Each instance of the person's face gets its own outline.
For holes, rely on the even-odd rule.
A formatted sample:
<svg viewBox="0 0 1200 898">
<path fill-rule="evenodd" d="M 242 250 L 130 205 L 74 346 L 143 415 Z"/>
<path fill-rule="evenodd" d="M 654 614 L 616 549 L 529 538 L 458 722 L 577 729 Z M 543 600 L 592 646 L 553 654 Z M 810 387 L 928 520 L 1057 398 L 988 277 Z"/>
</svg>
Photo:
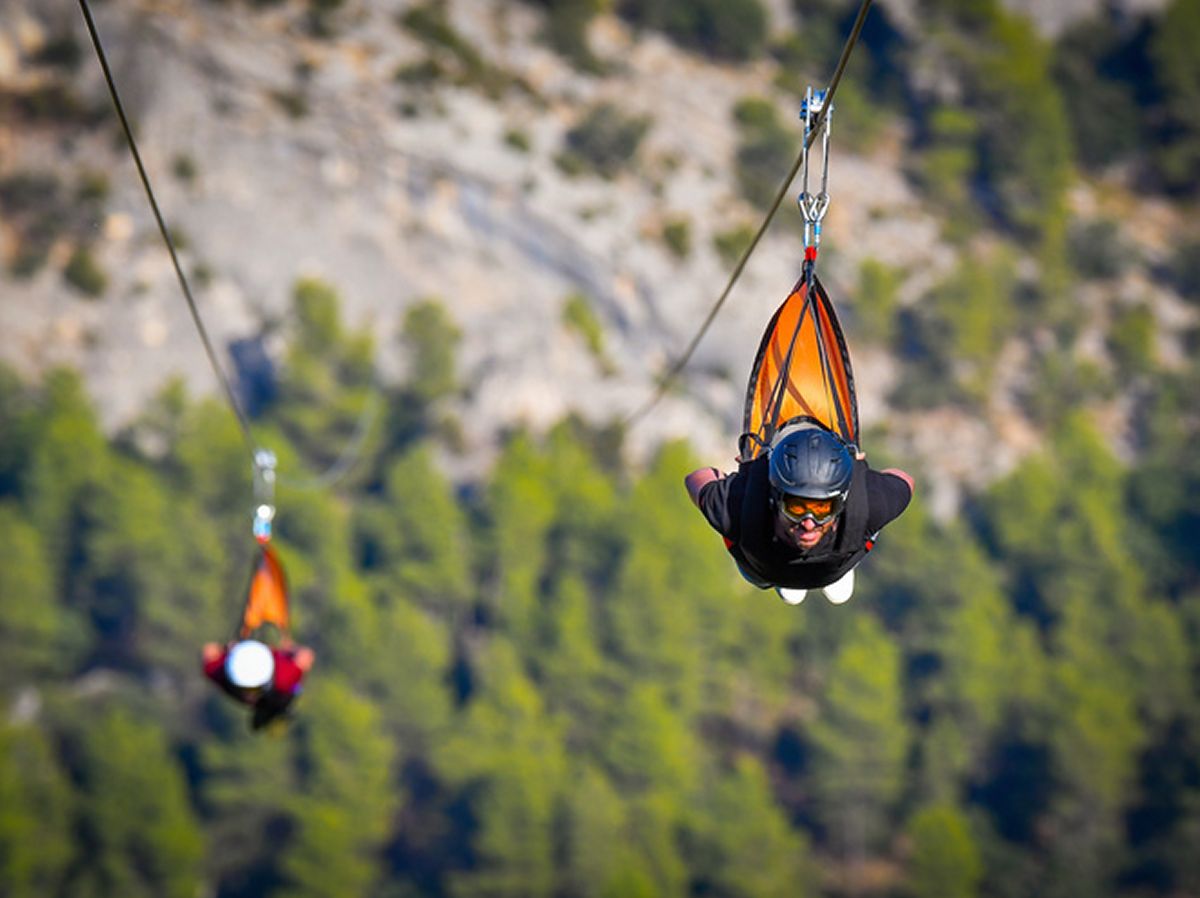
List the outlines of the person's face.
<svg viewBox="0 0 1200 898">
<path fill-rule="evenodd" d="M 777 513 L 775 525 L 776 534 L 784 543 L 806 552 L 815 547 L 834 526 L 836 516 L 823 524 L 818 524 L 810 518 L 797 523 L 790 520 L 781 513 Z"/>
</svg>

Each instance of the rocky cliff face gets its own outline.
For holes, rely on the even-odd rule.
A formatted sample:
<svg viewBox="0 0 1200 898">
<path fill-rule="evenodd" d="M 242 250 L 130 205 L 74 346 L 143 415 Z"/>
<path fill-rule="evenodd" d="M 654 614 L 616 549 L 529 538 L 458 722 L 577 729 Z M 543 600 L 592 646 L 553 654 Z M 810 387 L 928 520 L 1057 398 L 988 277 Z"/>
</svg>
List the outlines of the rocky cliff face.
<svg viewBox="0 0 1200 898">
<path fill-rule="evenodd" d="M 740 222 L 757 226 L 762 213 L 740 200 L 734 177 L 737 132 L 731 109 L 744 96 L 770 96 L 790 115 L 790 103 L 773 88 L 774 64 L 726 67 L 701 61 L 654 36 L 633 36 L 614 18 L 600 18 L 590 36 L 606 74 L 583 75 L 538 42 L 540 20 L 529 6 L 499 0 L 448 3 L 451 25 L 486 61 L 485 83 L 416 82 L 395 77 L 442 55 L 397 23 L 406 2 L 347 3 L 336 15 L 333 38 L 313 36 L 300 6 L 142 0 L 97 3 L 97 21 L 165 216 L 181 243 L 205 321 L 218 345 L 264 337 L 270 353 L 297 277 L 316 274 L 339 289 L 347 322 L 375 333 L 381 374 L 394 380 L 405 371 L 396 329 L 404 310 L 417 299 L 439 297 L 463 330 L 460 373 L 470 388 L 459 412 L 473 434 L 486 436 L 520 421 L 544 426 L 573 408 L 598 421 L 623 417 L 649 397 L 657 377 L 686 344 L 717 297 L 731 269 L 713 249 L 713 236 Z M 0 279 L 0 355 L 25 373 L 62 361 L 83 369 L 109 427 L 128 420 L 171 374 L 181 375 L 196 393 L 216 388 L 128 154 L 120 142 L 78 9 L 70 0 L 12 0 L 0 16 L 0 82 L 10 92 L 46 75 L 33 61 L 67 35 L 83 50 L 69 87 L 89 115 L 46 117 L 0 128 L 0 175 L 48 171 L 69 190 L 89 173 L 103 172 L 111 188 L 85 228 L 108 283 L 99 297 L 84 296 L 62 280 L 68 243 L 56 241 L 47 264 L 31 277 Z M 798 273 L 802 247 L 794 229 L 775 224 L 680 384 L 628 437 L 635 457 L 669 436 L 685 436 L 718 463 L 733 457 L 745 377 L 762 328 Z M 836 143 L 824 275 L 835 294 L 849 289 L 866 257 L 904 266 L 902 301 L 912 301 L 954 262 L 937 226 L 902 177 L 897 138 L 866 147 Z M 1031 434 L 1014 431 L 994 450 L 1003 409 L 974 419 L 950 415 L 927 446 L 906 421 L 888 421 L 899 449 L 924 453 L 928 466 L 963 476 L 994 476 L 1031 444 Z M 567 132 L 588 109 L 606 101 L 650 123 L 636 157 L 613 178 L 566 174 L 555 162 Z M 866 424 L 884 421 L 892 360 L 857 345 L 849 325 Z M 563 301 L 574 292 L 586 296 L 603 328 L 605 360 L 598 359 L 563 321 Z M 661 236 L 669 220 L 688 221 L 691 251 L 681 259 Z M 0 218 L 0 252 L 13 253 L 13 229 Z M 486 450 L 463 461 L 464 471 L 487 460 Z"/>
</svg>

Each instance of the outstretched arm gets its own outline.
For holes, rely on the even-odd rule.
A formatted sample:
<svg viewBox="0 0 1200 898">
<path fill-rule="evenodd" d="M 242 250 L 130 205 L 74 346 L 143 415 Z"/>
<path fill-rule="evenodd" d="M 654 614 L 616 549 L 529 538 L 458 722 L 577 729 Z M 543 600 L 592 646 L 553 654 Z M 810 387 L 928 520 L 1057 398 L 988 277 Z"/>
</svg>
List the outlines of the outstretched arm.
<svg viewBox="0 0 1200 898">
<path fill-rule="evenodd" d="M 692 501 L 699 507 L 699 495 L 704 486 L 710 483 L 721 479 L 725 476 L 717 468 L 707 467 L 692 471 L 685 479 L 685 486 Z"/>
<path fill-rule="evenodd" d="M 908 486 L 910 491 L 910 495 L 915 494 L 915 487 L 913 478 L 906 472 L 897 468 L 883 469 L 880 473 L 894 476 L 904 481 Z"/>
</svg>

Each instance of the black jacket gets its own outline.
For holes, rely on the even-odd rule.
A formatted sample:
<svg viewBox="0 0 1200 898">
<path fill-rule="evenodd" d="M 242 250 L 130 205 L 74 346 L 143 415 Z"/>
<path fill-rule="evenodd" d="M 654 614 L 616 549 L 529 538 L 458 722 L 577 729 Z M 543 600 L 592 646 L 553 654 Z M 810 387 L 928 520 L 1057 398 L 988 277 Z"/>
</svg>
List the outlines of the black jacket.
<svg viewBox="0 0 1200 898">
<path fill-rule="evenodd" d="M 753 461 L 741 465 L 734 475 L 706 485 L 700 492 L 700 507 L 709 523 L 725 537 L 726 546 L 745 574 L 767 585 L 795 588 L 813 588 L 833 583 L 860 562 L 870 549 L 879 530 L 900 515 L 911 498 L 911 491 L 903 479 L 871 470 L 865 461 L 856 459 L 846 505 L 833 530 L 813 549 L 804 553 L 778 539 L 775 534 L 776 510 L 771 499 L 767 457 L 765 453 Z"/>
</svg>

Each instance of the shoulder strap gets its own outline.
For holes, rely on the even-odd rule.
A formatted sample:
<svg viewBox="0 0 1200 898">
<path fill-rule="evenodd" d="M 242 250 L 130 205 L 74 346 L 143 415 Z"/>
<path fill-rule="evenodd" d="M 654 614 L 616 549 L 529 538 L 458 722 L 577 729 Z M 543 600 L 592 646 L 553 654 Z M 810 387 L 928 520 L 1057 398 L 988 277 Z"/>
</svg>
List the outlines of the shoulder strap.
<svg viewBox="0 0 1200 898">
<path fill-rule="evenodd" d="M 867 492 L 867 476 L 868 466 L 865 460 L 855 460 L 839 539 L 839 549 L 850 552 L 857 552 L 866 542 L 868 549 L 872 546 L 875 534 L 867 533 L 867 524 L 869 516 L 869 498 Z"/>
</svg>

